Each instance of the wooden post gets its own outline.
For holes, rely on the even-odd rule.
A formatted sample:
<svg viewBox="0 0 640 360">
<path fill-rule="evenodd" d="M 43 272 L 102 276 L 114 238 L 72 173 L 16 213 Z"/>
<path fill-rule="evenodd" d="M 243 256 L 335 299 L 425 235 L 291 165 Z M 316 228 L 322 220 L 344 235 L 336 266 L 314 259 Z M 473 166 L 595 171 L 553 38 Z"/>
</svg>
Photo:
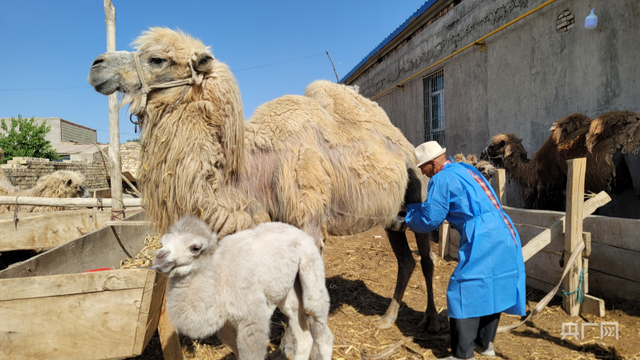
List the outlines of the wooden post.
<svg viewBox="0 0 640 360">
<path fill-rule="evenodd" d="M 444 258 L 446 254 L 447 256 L 449 253 L 450 248 L 449 245 L 449 230 L 450 224 L 446 221 L 445 221 L 440 225 L 439 230 L 439 254 L 441 258 Z"/>
<path fill-rule="evenodd" d="M 582 239 L 583 224 L 584 187 L 586 164 L 586 157 L 577 159 L 567 160 L 568 166 L 566 196 L 566 216 L 565 231 L 564 256 L 566 267 L 568 264 L 568 260 L 574 250 Z M 564 291 L 571 292 L 577 289 L 580 281 L 582 266 L 582 257 L 580 253 L 563 283 Z M 563 297 L 563 309 L 571 316 L 578 316 L 580 312 L 580 305 L 577 301 L 578 298 L 577 293 Z"/>
<path fill-rule="evenodd" d="M 507 205 L 506 190 L 506 174 L 505 169 L 496 169 L 494 175 L 493 182 L 493 186 L 499 201 L 501 205 L 505 206 Z"/>
<path fill-rule="evenodd" d="M 111 193 L 114 203 L 112 210 L 112 217 L 115 213 L 115 219 L 122 219 L 121 209 L 123 209 L 122 198 L 122 176 L 120 152 L 120 148 L 118 106 L 118 93 L 109 95 L 109 130 L 110 134 L 109 159 Z M 116 52 L 115 8 L 110 0 L 104 0 L 105 18 L 107 29 L 107 52 Z"/>
<path fill-rule="evenodd" d="M 183 356 L 179 336 L 175 328 L 171 322 L 167 313 L 166 312 L 166 294 L 163 302 L 161 312 L 158 324 L 158 334 L 160 339 L 164 360 L 182 360 Z"/>
</svg>

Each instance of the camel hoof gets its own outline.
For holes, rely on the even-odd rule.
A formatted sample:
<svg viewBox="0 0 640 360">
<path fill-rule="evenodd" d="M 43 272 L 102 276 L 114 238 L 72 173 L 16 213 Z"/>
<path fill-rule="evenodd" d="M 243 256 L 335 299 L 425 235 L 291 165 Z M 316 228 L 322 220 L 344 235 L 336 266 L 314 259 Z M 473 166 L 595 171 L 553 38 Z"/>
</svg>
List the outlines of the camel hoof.
<svg viewBox="0 0 640 360">
<path fill-rule="evenodd" d="M 383 316 L 378 319 L 374 321 L 374 324 L 378 329 L 383 330 L 391 328 L 394 324 L 396 319 L 396 317 L 388 316 Z"/>
<path fill-rule="evenodd" d="M 422 321 L 418 324 L 419 329 L 423 329 L 427 331 L 429 333 L 437 333 L 440 331 L 441 327 L 440 323 L 438 319 L 438 316 L 436 315 L 429 316 L 425 314 L 425 315 Z"/>
<path fill-rule="evenodd" d="M 266 359 L 269 360 L 289 360 L 282 349 L 279 348 L 267 355 Z"/>
</svg>

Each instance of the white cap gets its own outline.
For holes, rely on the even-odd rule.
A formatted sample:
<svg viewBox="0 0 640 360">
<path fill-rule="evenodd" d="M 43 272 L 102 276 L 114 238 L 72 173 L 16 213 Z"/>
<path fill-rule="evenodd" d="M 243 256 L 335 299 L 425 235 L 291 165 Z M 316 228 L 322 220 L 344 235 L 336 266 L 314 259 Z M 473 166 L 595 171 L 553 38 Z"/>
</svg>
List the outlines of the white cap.
<svg viewBox="0 0 640 360">
<path fill-rule="evenodd" d="M 445 153 L 447 148 L 442 148 L 437 141 L 430 141 L 422 144 L 415 148 L 415 154 L 418 161 L 417 167 L 419 167 L 428 162 Z"/>
</svg>

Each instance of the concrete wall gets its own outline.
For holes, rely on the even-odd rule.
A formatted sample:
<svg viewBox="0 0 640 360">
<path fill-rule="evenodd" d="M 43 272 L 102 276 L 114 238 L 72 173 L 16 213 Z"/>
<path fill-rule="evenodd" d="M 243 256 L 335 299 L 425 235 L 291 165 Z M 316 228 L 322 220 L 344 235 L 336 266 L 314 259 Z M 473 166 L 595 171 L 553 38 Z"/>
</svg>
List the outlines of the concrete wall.
<svg viewBox="0 0 640 360">
<path fill-rule="evenodd" d="M 559 0 L 486 40 L 486 50 L 482 52 L 480 46 L 473 46 L 433 69 L 444 69 L 444 102 L 447 152 L 452 155 L 459 152 L 479 154 L 494 134 L 510 132 L 521 138 L 530 158 L 548 137 L 551 124 L 560 118 L 579 111 L 593 118 L 604 112 L 616 110 L 640 111 L 640 2 L 636 0 L 619 0 L 596 3 L 597 29 L 584 29 L 584 19 L 590 12 L 590 0 Z M 393 86 L 541 4 L 544 0 L 465 0 L 419 33 L 355 82 L 364 96 L 372 97 Z M 375 99 L 387 112 L 392 121 L 415 146 L 425 141 L 423 90 L 422 80 L 430 74 L 430 70 L 404 84 L 404 92 L 399 87 Z M 558 16 L 566 11 L 575 16 L 575 26 L 569 31 L 557 30 Z M 509 205 L 522 206 L 517 186 L 512 181 L 508 187 Z"/>
<path fill-rule="evenodd" d="M 590 0 L 560 0 L 503 31 L 487 39 L 485 53 L 478 46 L 468 49 L 434 69 L 444 68 L 444 92 L 447 152 L 480 153 L 492 136 L 501 132 L 512 132 L 519 136 L 530 153 L 534 153 L 549 135 L 549 127 L 555 120 L 575 112 L 582 112 L 593 118 L 606 111 L 619 110 L 640 111 L 640 3 L 636 0 L 620 0 L 597 3 L 598 27 L 592 30 L 584 29 L 584 19 L 589 13 Z M 372 97 L 541 4 L 544 0 L 464 0 L 441 18 L 423 30 L 356 82 L 365 96 Z M 424 112 L 422 79 L 429 73 L 425 73 L 404 84 L 404 92 L 398 87 L 376 100 L 415 146 L 424 141 Z M 557 31 L 557 16 L 567 10 L 575 16 L 576 26 L 568 31 Z"/>
</svg>

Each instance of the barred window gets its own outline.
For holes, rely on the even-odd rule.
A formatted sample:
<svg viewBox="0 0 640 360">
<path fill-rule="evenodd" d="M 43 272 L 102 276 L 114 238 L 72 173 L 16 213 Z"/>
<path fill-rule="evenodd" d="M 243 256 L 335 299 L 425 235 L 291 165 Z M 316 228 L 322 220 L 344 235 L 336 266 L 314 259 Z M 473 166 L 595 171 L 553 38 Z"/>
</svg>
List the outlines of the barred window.
<svg viewBox="0 0 640 360">
<path fill-rule="evenodd" d="M 437 141 L 443 147 L 445 147 L 445 128 L 444 103 L 444 92 L 443 69 L 441 69 L 427 76 L 423 80 L 424 93 L 425 141 Z"/>
</svg>

